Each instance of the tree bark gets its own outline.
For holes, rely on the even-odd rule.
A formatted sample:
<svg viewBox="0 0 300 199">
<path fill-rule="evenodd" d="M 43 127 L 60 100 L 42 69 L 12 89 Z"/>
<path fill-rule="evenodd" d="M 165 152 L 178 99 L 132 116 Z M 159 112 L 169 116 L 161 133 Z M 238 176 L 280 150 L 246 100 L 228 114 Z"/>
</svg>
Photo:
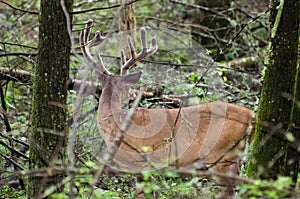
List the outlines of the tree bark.
<svg viewBox="0 0 300 199">
<path fill-rule="evenodd" d="M 120 14 L 119 26 L 120 36 L 120 48 L 125 51 L 125 56 L 128 58 L 130 56 L 130 52 L 127 41 L 127 36 L 130 35 L 132 39 L 134 45 L 135 47 L 135 41 L 136 23 L 135 8 L 135 4 L 133 3 L 129 5 L 127 4 L 131 1 L 129 0 L 119 0 L 119 2 L 122 6 Z"/>
<path fill-rule="evenodd" d="M 71 43 L 67 28 L 67 20 L 63 8 L 66 8 L 70 14 L 72 11 L 73 0 L 64 0 L 65 7 L 61 7 L 61 0 L 55 0 L 49 1 L 45 0 L 41 0 L 40 4 L 39 29 L 39 41 L 37 59 L 37 63 L 35 71 L 33 90 L 32 121 L 31 120 L 32 129 L 30 136 L 30 160 L 29 165 L 30 169 L 36 169 L 46 167 L 58 166 L 64 164 L 65 149 L 67 133 L 66 119 L 67 115 L 67 106 L 66 102 L 67 92 L 67 83 L 69 71 L 69 64 Z M 46 188 L 52 185 L 57 185 L 62 179 L 63 175 L 53 176 L 49 175 L 46 179 L 36 176 L 29 178 L 28 193 L 28 198 L 40 198 Z M 58 186 L 57 191 L 61 191 L 61 187 Z"/>
<path fill-rule="evenodd" d="M 286 171 L 289 172 L 292 177 L 292 178 L 296 185 L 298 174 L 300 171 L 300 152 L 299 148 L 300 138 L 300 103 L 299 105 L 300 97 L 300 90 L 299 92 L 300 86 L 300 58 L 299 54 L 300 38 L 300 2 L 299 0 L 297 1 L 299 2 L 295 1 L 295 9 L 298 9 L 298 20 L 297 18 L 293 19 L 295 20 L 295 29 L 294 31 L 295 37 L 298 37 L 298 43 L 295 43 L 293 46 L 294 51 L 297 52 L 297 48 L 298 50 L 297 56 L 299 58 L 296 60 L 294 59 L 297 69 L 295 77 L 295 80 L 294 93 L 292 97 L 293 104 L 290 123 L 289 128 L 289 130 L 293 135 L 295 139 L 294 143 L 288 148 L 288 152 L 287 156 L 291 158 L 292 161 L 288 162 L 287 163 L 286 167 L 291 169 Z M 298 24 L 298 35 L 296 30 L 297 28 L 297 22 Z M 295 35 L 297 34 L 298 36 Z"/>
<path fill-rule="evenodd" d="M 211 36 L 212 37 L 200 38 L 202 37 L 196 34 L 193 34 L 193 40 L 197 41 L 199 44 L 203 45 L 208 48 L 214 46 L 216 41 L 215 41 L 214 37 L 221 38 L 225 38 L 225 37 L 227 33 L 227 37 L 232 38 L 228 34 L 228 28 L 224 28 L 230 25 L 228 20 L 224 17 L 217 16 L 214 14 L 209 13 L 199 9 L 200 10 L 196 10 L 193 14 L 193 18 L 192 20 L 194 24 L 198 24 L 207 28 L 207 30 L 206 34 Z M 195 0 L 195 4 L 198 5 L 206 7 L 209 9 L 222 8 L 223 10 L 227 10 L 230 6 L 230 0 L 213 0 L 215 1 L 207 0 Z M 212 34 L 210 30 L 215 30 L 214 33 L 216 35 L 210 35 Z M 194 28 L 193 31 L 200 31 L 198 30 Z"/>
<path fill-rule="evenodd" d="M 299 0 L 285 0 L 283 6 L 276 9 L 281 0 L 272 0 L 271 5 L 273 8 L 270 15 L 271 29 L 272 27 L 270 52 L 265 73 L 260 102 L 258 110 L 258 123 L 255 137 L 249 159 L 249 163 L 246 169 L 246 174 L 251 177 L 271 178 L 275 179 L 279 176 L 291 176 L 296 183 L 299 170 L 299 151 L 297 151 L 297 143 L 299 143 L 299 131 L 296 127 L 297 125 L 299 130 L 299 105 L 296 104 L 299 99 L 297 92 L 300 88 L 298 79 L 299 73 L 298 53 L 299 37 L 299 10 L 300 12 Z M 287 139 L 292 135 L 288 132 L 294 133 L 293 137 L 298 139 Z"/>
</svg>

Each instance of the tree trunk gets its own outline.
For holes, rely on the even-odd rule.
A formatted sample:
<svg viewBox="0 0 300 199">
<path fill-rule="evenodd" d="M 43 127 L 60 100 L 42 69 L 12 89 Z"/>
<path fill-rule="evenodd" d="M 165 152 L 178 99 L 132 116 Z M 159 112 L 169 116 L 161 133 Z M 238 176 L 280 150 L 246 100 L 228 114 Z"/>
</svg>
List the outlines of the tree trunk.
<svg viewBox="0 0 300 199">
<path fill-rule="evenodd" d="M 119 0 L 119 1 L 122 6 L 120 14 L 119 26 L 120 36 L 120 46 L 122 50 L 124 50 L 126 57 L 130 57 L 130 53 L 127 41 L 127 35 L 130 35 L 132 39 L 134 45 L 135 47 L 135 41 L 136 23 L 135 8 L 135 4 L 133 3 L 128 5 L 128 3 L 131 1 L 129 0 Z"/>
<path fill-rule="evenodd" d="M 293 48 L 296 53 L 298 48 L 298 60 L 293 60 L 296 61 L 297 72 L 296 70 L 295 80 L 294 93 L 292 97 L 293 104 L 290 123 L 289 130 L 293 135 L 295 139 L 294 143 L 290 145 L 289 149 L 288 147 L 288 152 L 287 156 L 293 161 L 287 162 L 287 163 L 286 167 L 291 169 L 286 171 L 288 172 L 292 172 L 290 174 L 292 177 L 294 182 L 297 182 L 298 173 L 300 172 L 299 167 L 300 169 L 300 152 L 299 148 L 300 138 L 300 103 L 299 105 L 300 97 L 300 58 L 299 54 L 300 38 L 300 25 L 299 27 L 300 19 L 300 2 L 299 0 L 297 1 L 299 2 L 295 1 L 295 9 L 298 9 L 298 20 L 297 18 L 293 19 L 295 20 L 295 27 L 294 31 L 295 37 L 298 37 L 298 43 L 295 43 L 292 48 Z M 297 27 L 296 23 L 298 23 L 298 36 L 295 35 L 297 34 L 296 27 Z M 295 59 L 296 59 L 296 55 L 295 54 Z M 295 63 L 290 63 L 293 64 Z"/>
<path fill-rule="evenodd" d="M 70 38 L 67 29 L 67 25 L 66 17 L 61 5 L 61 0 L 41 0 L 40 8 L 39 27 L 39 42 L 37 58 L 37 64 L 35 68 L 35 72 L 33 90 L 33 96 L 32 119 L 31 123 L 32 129 L 30 136 L 30 160 L 29 165 L 30 169 L 36 169 L 46 167 L 60 166 L 64 163 L 65 149 L 67 133 L 66 119 L 67 113 L 67 106 L 66 102 L 67 92 L 67 82 L 69 71 L 70 47 L 71 47 Z M 48 176 L 43 178 L 34 176 L 29 179 L 28 194 L 28 198 L 40 198 L 46 188 L 52 185 L 57 185 L 62 179 L 63 175 L 52 175 L 48 173 Z M 72 12 L 73 0 L 65 0 L 65 7 L 68 12 Z M 59 185 L 57 191 L 60 191 Z"/>
<path fill-rule="evenodd" d="M 276 9 L 281 0 L 272 0 L 271 5 L 273 8 L 270 15 L 271 29 L 272 27 L 270 52 L 265 73 L 258 113 L 258 121 L 257 130 L 250 154 L 249 163 L 246 170 L 246 174 L 251 177 L 259 177 L 276 179 L 278 175 L 285 176 L 291 176 L 296 183 L 299 167 L 299 152 L 297 152 L 297 142 L 292 139 L 286 139 L 292 135 L 288 132 L 293 132 L 295 137 L 299 139 L 299 105 L 294 104 L 300 98 L 296 91 L 300 89 L 298 80 L 299 72 L 298 60 L 299 30 L 299 0 L 285 0 L 283 6 Z"/>
<path fill-rule="evenodd" d="M 193 34 L 193 40 L 197 41 L 200 44 L 207 48 L 211 48 L 211 47 L 215 46 L 215 39 L 212 38 L 214 37 L 211 32 L 207 30 L 214 30 L 214 32 L 215 36 L 219 38 L 225 38 L 226 34 L 228 39 L 232 37 L 228 34 L 228 28 L 224 28 L 230 25 L 228 19 L 224 18 L 226 17 L 216 16 L 216 15 L 203 10 L 197 9 L 193 14 L 193 18 L 192 20 L 194 24 L 198 24 L 204 27 L 206 27 L 205 34 L 206 34 L 212 37 L 207 37 L 201 38 L 201 36 L 197 34 Z M 221 9 L 225 10 L 229 9 L 231 0 L 213 0 L 215 1 L 207 0 L 195 0 L 195 4 L 198 5 L 203 6 L 209 9 L 218 9 L 223 8 Z M 200 31 L 195 28 L 194 27 L 193 31 Z"/>
</svg>

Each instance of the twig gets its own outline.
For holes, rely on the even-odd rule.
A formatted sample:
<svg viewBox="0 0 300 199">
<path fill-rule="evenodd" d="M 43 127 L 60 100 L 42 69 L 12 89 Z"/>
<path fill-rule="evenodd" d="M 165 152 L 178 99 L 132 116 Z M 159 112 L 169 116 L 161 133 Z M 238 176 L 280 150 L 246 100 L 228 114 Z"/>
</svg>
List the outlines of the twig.
<svg viewBox="0 0 300 199">
<path fill-rule="evenodd" d="M 84 10 L 79 11 L 75 11 L 71 14 L 80 14 L 90 12 L 96 11 L 103 10 L 111 9 L 120 7 L 125 5 L 126 6 L 130 5 L 136 2 L 137 2 L 142 0 L 134 0 L 132 1 L 131 1 L 125 4 L 117 4 L 112 6 L 102 7 L 95 8 Z"/>
<path fill-rule="evenodd" d="M 0 136 L 9 140 L 13 141 L 22 145 L 29 148 L 29 144 L 24 142 L 12 137 L 5 135 L 1 133 L 0 132 Z"/>
<path fill-rule="evenodd" d="M 16 7 L 3 0 L 0 0 L 0 3 L 6 4 L 6 5 L 15 10 L 20 11 L 25 13 L 38 15 L 40 13 L 36 11 L 32 11 L 19 8 Z"/>
<path fill-rule="evenodd" d="M 25 170 L 21 165 L 14 161 L 11 157 L 1 153 L 0 151 L 0 156 L 4 157 L 7 161 L 13 164 L 16 170 L 15 172 L 18 172 L 18 168 L 20 170 Z M 21 180 L 21 179 L 22 178 L 18 179 Z"/>
<path fill-rule="evenodd" d="M 182 5 L 189 7 L 198 9 L 206 12 L 211 13 L 218 16 L 223 16 L 221 17 L 227 18 L 226 16 L 220 13 L 220 12 L 210 8 L 199 5 L 192 4 L 181 2 L 183 1 L 177 0 L 169 0 L 170 2 Z"/>
<path fill-rule="evenodd" d="M 11 156 L 17 156 L 18 155 L 26 159 L 28 159 L 28 157 L 24 154 L 17 150 L 16 150 L 11 146 L 7 144 L 0 140 L 0 145 L 4 146 L 5 147 L 10 150 L 13 155 Z"/>
<path fill-rule="evenodd" d="M 32 49 L 37 50 L 37 48 L 32 46 L 25 45 L 14 43 L 0 41 L 0 44 L 6 45 L 17 46 L 25 48 L 29 48 Z"/>
<path fill-rule="evenodd" d="M 5 54 L 0 54 L 0 57 L 17 56 L 36 56 L 36 53 L 3 53 Z"/>
</svg>

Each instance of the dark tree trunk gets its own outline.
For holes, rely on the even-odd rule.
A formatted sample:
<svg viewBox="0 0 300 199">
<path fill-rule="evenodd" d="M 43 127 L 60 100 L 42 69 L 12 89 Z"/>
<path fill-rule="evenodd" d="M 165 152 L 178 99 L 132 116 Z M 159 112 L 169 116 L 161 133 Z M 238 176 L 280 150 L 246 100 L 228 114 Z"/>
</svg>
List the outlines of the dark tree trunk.
<svg viewBox="0 0 300 199">
<path fill-rule="evenodd" d="M 245 172 L 251 177 L 259 177 L 276 179 L 278 175 L 285 176 L 291 176 L 296 183 L 299 170 L 299 150 L 297 153 L 297 143 L 299 144 L 299 123 L 300 119 L 299 112 L 299 104 L 294 104 L 299 101 L 299 93 L 297 93 L 300 88 L 298 79 L 299 77 L 298 49 L 299 41 L 299 22 L 300 0 L 285 0 L 282 8 L 276 9 L 280 1 L 278 0 L 272 0 L 271 5 L 273 8 L 271 12 L 270 19 L 272 26 L 270 51 L 264 78 L 260 102 L 258 112 L 258 121 L 257 130 L 249 159 L 250 161 Z M 293 136 L 298 139 L 287 139 Z"/>
<path fill-rule="evenodd" d="M 206 48 L 210 48 L 215 45 L 215 39 L 212 38 L 215 36 L 219 38 L 231 38 L 231 35 L 228 34 L 229 30 L 227 27 L 230 26 L 228 19 L 224 17 L 220 16 L 216 16 L 216 14 L 211 13 L 198 9 L 200 10 L 196 10 L 193 14 L 193 22 L 194 24 L 198 24 L 202 26 L 207 28 L 207 29 L 205 33 L 206 34 L 212 37 L 205 37 L 195 34 L 193 34 L 193 40 L 197 41 L 200 44 L 206 47 Z M 195 3 L 197 5 L 203 6 L 209 9 L 218 9 L 223 8 L 221 9 L 225 10 L 229 9 L 231 0 L 213 0 L 215 1 L 207 0 L 196 0 Z M 207 31 L 208 29 L 213 31 L 215 35 L 211 35 L 210 31 Z M 200 30 L 194 29 L 192 30 L 194 31 L 198 31 Z"/>
<path fill-rule="evenodd" d="M 67 82 L 69 70 L 70 46 L 71 48 L 70 37 L 67 30 L 67 25 L 66 17 L 61 5 L 61 0 L 41 0 L 39 22 L 39 42 L 37 60 L 35 71 L 33 90 L 33 96 L 32 119 L 31 123 L 32 129 L 30 136 L 30 169 L 34 169 L 57 166 L 64 164 L 65 149 L 67 133 L 66 119 L 67 113 L 67 106 L 66 102 L 67 92 Z M 61 182 L 63 176 L 59 175 L 52 176 L 48 174 L 50 176 L 42 178 L 34 176 L 29 179 L 28 194 L 29 198 L 38 197 L 51 185 Z M 65 7 L 69 14 L 72 10 L 73 0 L 65 0 Z"/>
</svg>

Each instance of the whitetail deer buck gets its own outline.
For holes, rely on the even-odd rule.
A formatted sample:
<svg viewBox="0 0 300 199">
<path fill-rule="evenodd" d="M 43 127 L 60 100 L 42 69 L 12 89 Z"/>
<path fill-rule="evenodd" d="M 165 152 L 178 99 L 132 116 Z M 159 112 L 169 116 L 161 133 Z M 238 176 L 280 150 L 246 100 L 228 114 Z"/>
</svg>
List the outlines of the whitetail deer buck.
<svg viewBox="0 0 300 199">
<path fill-rule="evenodd" d="M 239 142 L 245 139 L 247 130 L 251 123 L 253 116 L 253 112 L 246 108 L 227 103 L 219 102 L 215 102 L 176 109 L 155 109 L 135 108 L 126 110 L 121 108 L 121 93 L 128 90 L 128 86 L 137 83 L 141 75 L 140 70 L 127 74 L 128 70 L 134 67 L 135 63 L 146 57 L 155 53 L 157 49 L 156 39 L 152 37 L 151 47 L 147 49 L 146 40 L 146 29 L 140 28 L 142 51 L 137 55 L 129 36 L 128 41 L 131 54 L 131 58 L 127 61 L 122 51 L 121 54 L 121 60 L 122 64 L 121 75 L 115 75 L 109 72 L 104 66 L 100 56 L 98 63 L 94 60 L 89 51 L 89 48 L 102 42 L 105 38 L 98 31 L 92 40 L 88 41 L 92 20 L 88 20 L 85 29 L 81 32 L 80 39 L 81 48 L 89 63 L 93 65 L 102 86 L 102 94 L 100 98 L 98 109 L 98 117 L 99 129 L 111 155 L 109 159 L 114 163 L 114 167 L 123 170 L 131 172 L 139 172 L 145 169 L 158 169 L 167 166 L 171 166 L 182 167 L 192 165 L 199 160 L 211 170 L 221 173 L 238 173 L 238 160 L 243 152 L 245 142 Z"/>
</svg>

